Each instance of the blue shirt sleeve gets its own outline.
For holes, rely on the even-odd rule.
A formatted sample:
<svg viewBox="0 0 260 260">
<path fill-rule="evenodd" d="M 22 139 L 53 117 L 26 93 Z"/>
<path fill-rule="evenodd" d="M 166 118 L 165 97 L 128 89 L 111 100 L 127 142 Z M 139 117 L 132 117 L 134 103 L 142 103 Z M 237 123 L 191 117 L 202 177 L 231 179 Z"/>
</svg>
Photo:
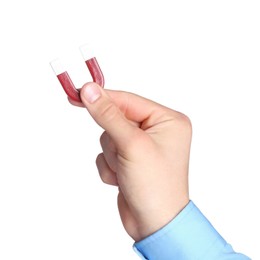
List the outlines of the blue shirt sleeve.
<svg viewBox="0 0 260 260">
<path fill-rule="evenodd" d="M 202 260 L 246 260 L 251 259 L 244 255 L 235 252 L 232 248 L 219 234 L 191 200 L 188 205 L 168 224 L 158 231 L 139 242 L 135 243 L 133 247 L 136 252 L 142 259 L 157 260 L 193 260 L 197 259 Z"/>
</svg>

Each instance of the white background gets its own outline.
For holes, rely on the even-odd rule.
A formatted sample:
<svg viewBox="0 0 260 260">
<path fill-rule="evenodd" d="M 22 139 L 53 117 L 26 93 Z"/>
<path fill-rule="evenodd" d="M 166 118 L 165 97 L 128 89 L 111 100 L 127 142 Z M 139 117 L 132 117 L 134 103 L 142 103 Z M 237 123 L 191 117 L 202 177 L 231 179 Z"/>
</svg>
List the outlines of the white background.
<svg viewBox="0 0 260 260">
<path fill-rule="evenodd" d="M 139 94 L 187 114 L 193 122 L 193 138 L 190 167 L 190 196 L 220 233 L 238 251 L 243 252 L 254 259 L 260 259 L 260 253 L 257 247 L 259 235 L 259 190 L 260 104 L 259 99 L 260 73 L 260 10 L 259 1 L 139 1 L 114 1 L 99 0 L 49 1 L 1 1 L 0 8 L 0 121 L 0 259 L 50 259 L 139 259 L 132 250 L 132 241 L 125 232 L 119 219 L 116 204 L 117 189 L 103 184 L 100 180 L 95 165 L 96 155 L 100 152 L 99 137 L 102 131 L 84 110 L 71 106 L 48 63 L 58 57 L 66 57 L 68 70 L 78 88 L 91 79 L 77 48 L 88 41 L 92 44 L 106 80 L 106 88 L 124 90 Z"/>
</svg>

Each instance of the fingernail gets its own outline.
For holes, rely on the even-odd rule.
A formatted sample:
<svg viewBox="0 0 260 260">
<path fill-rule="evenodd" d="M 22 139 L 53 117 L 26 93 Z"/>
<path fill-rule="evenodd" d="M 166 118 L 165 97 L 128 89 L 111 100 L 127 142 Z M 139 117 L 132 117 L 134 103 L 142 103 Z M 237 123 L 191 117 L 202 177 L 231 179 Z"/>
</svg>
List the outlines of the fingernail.
<svg viewBox="0 0 260 260">
<path fill-rule="evenodd" d="M 83 89 L 83 98 L 85 98 L 85 100 L 89 103 L 93 104 L 101 95 L 101 93 L 100 89 L 98 85 L 93 84 L 88 86 Z"/>
</svg>

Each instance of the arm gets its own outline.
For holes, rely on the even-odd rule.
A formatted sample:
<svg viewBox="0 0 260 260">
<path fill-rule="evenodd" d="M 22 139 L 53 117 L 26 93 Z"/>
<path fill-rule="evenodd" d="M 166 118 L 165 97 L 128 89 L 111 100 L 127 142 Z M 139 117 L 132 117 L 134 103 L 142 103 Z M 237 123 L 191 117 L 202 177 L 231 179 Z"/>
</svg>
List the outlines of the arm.
<svg viewBox="0 0 260 260">
<path fill-rule="evenodd" d="M 127 233 L 136 241 L 135 248 L 149 259 L 172 259 L 178 255 L 177 259 L 192 259 L 196 256 L 206 255 L 210 257 L 217 254 L 228 256 L 232 250 L 227 246 L 224 250 L 225 243 L 209 223 L 190 200 L 188 189 L 188 177 L 189 159 L 192 131 L 191 123 L 188 117 L 181 113 L 139 96 L 125 92 L 104 90 L 94 83 L 87 83 L 80 92 L 82 102 L 95 121 L 105 130 L 100 139 L 103 152 L 97 156 L 97 166 L 101 179 L 108 184 L 119 187 L 118 200 L 118 207 L 122 222 Z M 71 100 L 72 104 L 81 106 L 83 105 Z"/>
</svg>

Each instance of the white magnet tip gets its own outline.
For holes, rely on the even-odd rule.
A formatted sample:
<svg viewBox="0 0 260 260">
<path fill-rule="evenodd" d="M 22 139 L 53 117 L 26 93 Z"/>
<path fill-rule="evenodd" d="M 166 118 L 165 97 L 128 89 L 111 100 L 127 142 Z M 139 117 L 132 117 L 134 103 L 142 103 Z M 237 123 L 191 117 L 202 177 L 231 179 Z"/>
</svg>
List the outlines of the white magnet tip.
<svg viewBox="0 0 260 260">
<path fill-rule="evenodd" d="M 64 72 L 65 72 L 65 70 L 63 66 L 63 65 L 59 59 L 56 59 L 51 62 L 50 63 L 51 66 L 55 74 L 58 75 Z"/>
<path fill-rule="evenodd" d="M 93 49 L 92 49 L 90 44 L 85 44 L 81 46 L 79 47 L 81 48 L 79 48 L 83 57 L 85 61 L 90 59 L 94 57 L 95 57 Z"/>
</svg>

